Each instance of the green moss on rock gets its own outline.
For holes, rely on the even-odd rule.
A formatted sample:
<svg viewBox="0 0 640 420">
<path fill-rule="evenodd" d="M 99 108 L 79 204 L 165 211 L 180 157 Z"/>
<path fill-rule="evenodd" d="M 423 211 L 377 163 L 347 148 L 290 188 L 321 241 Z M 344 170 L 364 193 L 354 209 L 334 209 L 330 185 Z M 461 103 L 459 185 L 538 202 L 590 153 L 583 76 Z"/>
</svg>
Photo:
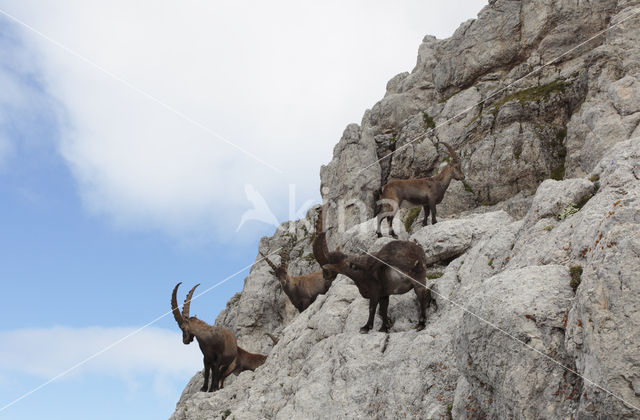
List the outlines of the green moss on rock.
<svg viewBox="0 0 640 420">
<path fill-rule="evenodd" d="M 420 213 L 421 209 L 422 208 L 418 207 L 416 208 L 412 208 L 409 212 L 404 222 L 404 226 L 406 231 L 410 234 L 411 227 Z"/>
<path fill-rule="evenodd" d="M 564 179 L 565 173 L 565 167 L 564 165 L 560 165 L 551 170 L 550 177 L 550 178 L 554 180 L 560 181 Z"/>
<path fill-rule="evenodd" d="M 436 127 L 435 121 L 434 121 L 432 117 L 427 114 L 429 113 L 423 112 L 423 120 L 424 122 L 426 127 L 432 129 Z"/>
<path fill-rule="evenodd" d="M 494 103 L 492 113 L 496 116 L 502 106 L 509 102 L 517 100 L 523 105 L 527 102 L 536 102 L 541 100 L 555 92 L 564 92 L 567 85 L 562 78 L 545 85 L 533 87 L 518 91 L 508 95 Z"/>
</svg>

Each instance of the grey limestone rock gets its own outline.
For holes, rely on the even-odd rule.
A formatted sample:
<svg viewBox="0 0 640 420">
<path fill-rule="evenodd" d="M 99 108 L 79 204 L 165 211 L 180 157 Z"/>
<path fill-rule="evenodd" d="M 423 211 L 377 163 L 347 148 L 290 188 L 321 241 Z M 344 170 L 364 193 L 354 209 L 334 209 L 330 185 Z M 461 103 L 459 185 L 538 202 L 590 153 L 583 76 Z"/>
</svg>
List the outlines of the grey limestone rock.
<svg viewBox="0 0 640 420">
<path fill-rule="evenodd" d="M 453 181 L 438 209 L 439 223 L 422 227 L 421 214 L 405 232 L 406 211 L 395 220 L 401 239 L 414 240 L 424 248 L 430 263 L 428 284 L 437 305 L 429 309 L 426 329 L 416 333 L 417 303 L 413 292 L 391 297 L 389 312 L 395 323 L 389 334 L 373 331 L 364 336 L 357 331 L 367 318 L 368 305 L 351 280 L 339 275 L 330 289 L 299 315 L 263 262 L 257 262 L 246 279 L 243 291 L 231 299 L 216 321 L 232 329 L 246 349 L 269 354 L 268 361 L 254 372 L 244 372 L 216 393 L 197 392 L 200 373 L 187 385 L 171 419 L 262 418 L 502 418 L 631 419 L 640 417 L 640 96 L 640 15 L 615 26 L 640 8 L 639 0 L 574 1 L 570 0 L 491 0 L 474 20 L 464 22 L 451 38 L 442 41 L 427 35 L 420 46 L 415 68 L 391 79 L 384 98 L 365 113 L 360 125 L 349 125 L 334 150 L 333 158 L 320 172 L 323 200 L 329 204 L 329 246 L 349 252 L 374 251 L 393 239 L 375 237 L 374 201 L 382 185 L 394 178 L 433 176 L 442 166 L 446 154 L 434 147 L 436 141 L 447 141 L 457 149 L 466 176 L 465 183 Z M 259 250 L 266 254 L 285 244 L 292 245 L 291 274 L 307 273 L 319 268 L 310 254 L 316 208 L 306 218 L 284 224 L 273 237 L 261 239 Z M 556 61 L 551 61 L 606 28 L 611 29 Z M 276 333 L 281 339 L 275 347 L 264 333 Z"/>
</svg>

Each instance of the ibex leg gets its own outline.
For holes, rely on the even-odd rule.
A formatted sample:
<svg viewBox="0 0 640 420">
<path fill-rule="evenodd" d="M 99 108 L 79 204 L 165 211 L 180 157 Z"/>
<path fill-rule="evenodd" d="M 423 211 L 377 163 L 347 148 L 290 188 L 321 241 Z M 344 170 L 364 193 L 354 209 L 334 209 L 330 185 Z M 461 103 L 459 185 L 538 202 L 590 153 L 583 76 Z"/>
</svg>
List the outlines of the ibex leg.
<svg viewBox="0 0 640 420">
<path fill-rule="evenodd" d="M 432 224 L 436 224 L 437 223 L 436 216 L 436 204 L 431 202 L 430 201 L 429 206 L 432 217 Z"/>
<path fill-rule="evenodd" d="M 378 305 L 379 299 L 378 297 L 373 297 L 369 299 L 369 315 L 367 323 L 360 329 L 361 334 L 362 333 L 368 333 L 371 328 L 373 327 L 376 309 L 377 305 Z"/>
<path fill-rule="evenodd" d="M 392 327 L 393 323 L 388 317 L 389 296 L 385 296 L 380 298 L 380 308 L 379 312 L 382 318 L 382 325 L 380 329 L 381 332 L 388 332 L 391 327 Z"/>
<path fill-rule="evenodd" d="M 418 299 L 419 305 L 419 321 L 416 328 L 419 331 L 425 328 L 426 324 L 426 311 L 428 303 L 428 290 L 422 285 L 415 285 L 414 289 Z"/>
<path fill-rule="evenodd" d="M 424 215 L 423 222 L 423 226 L 427 226 L 428 222 L 429 215 L 430 213 L 430 209 L 428 205 L 424 205 L 423 207 Z"/>
<path fill-rule="evenodd" d="M 393 215 L 387 217 L 387 219 L 389 227 L 390 236 L 397 239 L 397 234 L 395 234 L 393 227 L 393 220 L 396 214 L 397 214 L 397 210 Z"/>
<path fill-rule="evenodd" d="M 205 392 L 208 390 L 209 376 L 209 372 L 211 367 L 208 363 L 206 359 L 204 359 L 204 374 L 203 372 L 204 379 L 204 383 L 202 387 L 201 386 L 201 391 Z"/>
<path fill-rule="evenodd" d="M 381 228 L 381 224 L 384 217 L 379 214 L 377 216 L 377 226 L 376 233 L 378 237 L 382 237 Z"/>
<path fill-rule="evenodd" d="M 220 357 L 218 357 L 212 366 L 212 382 L 208 392 L 212 392 L 218 390 L 220 382 L 222 366 L 221 365 Z"/>
</svg>

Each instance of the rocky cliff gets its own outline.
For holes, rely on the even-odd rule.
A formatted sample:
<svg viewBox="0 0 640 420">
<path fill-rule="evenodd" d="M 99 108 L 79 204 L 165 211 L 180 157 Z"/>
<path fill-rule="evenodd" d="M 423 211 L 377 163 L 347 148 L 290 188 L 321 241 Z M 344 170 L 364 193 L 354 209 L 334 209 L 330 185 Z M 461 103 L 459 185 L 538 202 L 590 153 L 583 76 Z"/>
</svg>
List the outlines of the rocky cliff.
<svg viewBox="0 0 640 420">
<path fill-rule="evenodd" d="M 392 296 L 389 311 L 395 323 L 390 333 L 357 333 L 367 316 L 368 305 L 350 280 L 340 275 L 329 290 L 299 315 L 263 262 L 257 262 L 246 279 L 243 291 L 232 298 L 215 322 L 233 329 L 244 348 L 270 354 L 264 366 L 229 379 L 224 389 L 213 394 L 197 392 L 203 377 L 198 372 L 187 386 L 171 419 L 260 418 L 361 418 L 365 417 L 587 419 L 640 418 L 640 1 L 620 0 L 494 0 L 446 41 L 427 36 L 419 49 L 417 67 L 390 80 L 385 97 L 364 115 L 361 125 L 349 125 L 334 150 L 334 159 L 320 170 L 325 202 L 343 201 L 345 225 L 332 231 L 330 246 L 341 245 L 344 251 L 377 250 L 391 239 L 374 236 L 373 206 L 377 189 L 392 178 L 432 175 L 443 161 L 433 142 L 447 141 L 460 151 L 466 182 L 453 181 L 439 210 L 440 223 L 421 227 L 421 218 L 409 213 L 395 220 L 400 238 L 414 240 L 426 250 L 436 307 L 429 310 L 426 330 L 413 331 L 418 311 L 414 294 Z M 286 223 L 272 238 L 263 238 L 258 249 L 265 254 L 285 244 L 292 246 L 290 274 L 307 273 L 318 268 L 311 253 L 315 208 L 304 219 Z M 264 332 L 281 336 L 275 347 Z M 603 34 L 576 48 L 580 43 L 607 29 Z M 329 219 L 337 223 L 337 205 Z"/>
</svg>

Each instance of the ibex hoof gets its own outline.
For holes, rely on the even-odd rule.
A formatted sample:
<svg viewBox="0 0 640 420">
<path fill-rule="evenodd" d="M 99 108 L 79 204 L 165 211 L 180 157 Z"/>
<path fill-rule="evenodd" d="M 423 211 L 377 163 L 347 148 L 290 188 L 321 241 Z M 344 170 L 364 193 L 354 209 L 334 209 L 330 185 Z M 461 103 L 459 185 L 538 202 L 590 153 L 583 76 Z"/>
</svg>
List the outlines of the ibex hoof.
<svg viewBox="0 0 640 420">
<path fill-rule="evenodd" d="M 420 323 L 418 324 L 417 324 L 415 328 L 417 331 L 421 331 L 422 330 L 425 328 L 425 324 L 424 323 Z"/>
<path fill-rule="evenodd" d="M 365 326 L 364 326 L 359 330 L 361 334 L 367 334 L 370 330 L 371 328 L 367 325 Z"/>
<path fill-rule="evenodd" d="M 206 386 L 204 386 L 200 388 L 201 393 L 202 392 L 206 392 L 208 391 L 208 387 Z"/>
<path fill-rule="evenodd" d="M 394 239 L 398 239 L 398 235 L 394 233 L 391 233 L 391 235 Z"/>
<path fill-rule="evenodd" d="M 376 234 L 378 238 L 382 237 L 382 234 L 380 232 L 376 232 Z"/>
<path fill-rule="evenodd" d="M 383 326 L 379 329 L 379 333 L 380 332 L 388 333 L 389 331 L 389 327 L 387 326 Z"/>
</svg>

